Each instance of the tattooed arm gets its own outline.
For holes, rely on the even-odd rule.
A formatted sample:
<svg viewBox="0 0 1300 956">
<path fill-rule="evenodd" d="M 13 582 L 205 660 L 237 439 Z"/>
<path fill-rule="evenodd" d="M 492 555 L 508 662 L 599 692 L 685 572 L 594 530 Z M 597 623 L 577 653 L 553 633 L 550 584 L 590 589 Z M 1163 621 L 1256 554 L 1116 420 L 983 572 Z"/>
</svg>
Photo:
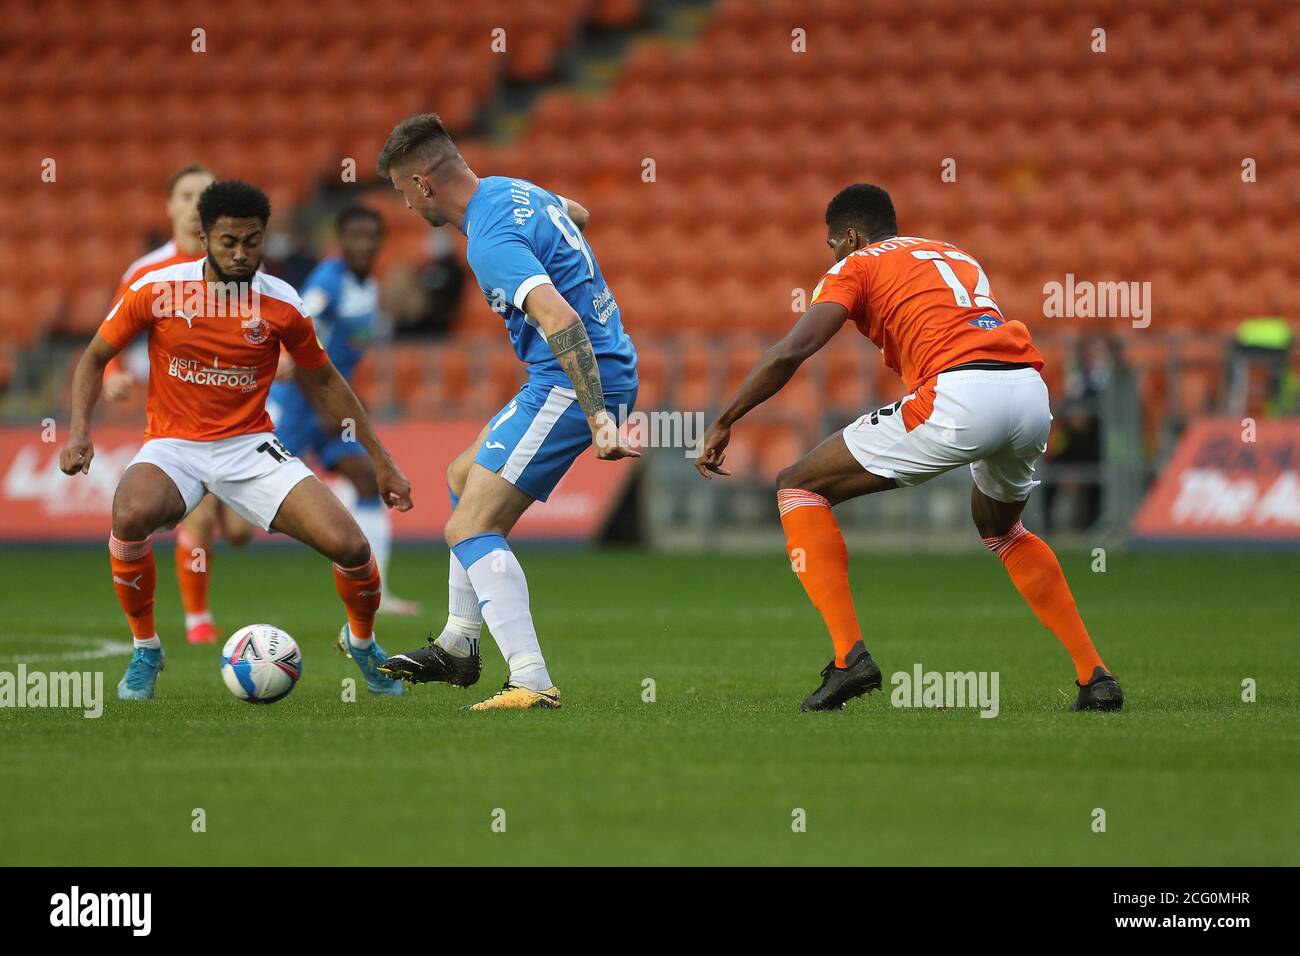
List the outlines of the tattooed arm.
<svg viewBox="0 0 1300 956">
<path fill-rule="evenodd" d="M 530 290 L 524 300 L 524 311 L 536 321 L 573 386 L 579 406 L 586 416 L 593 435 L 593 445 L 599 458 L 609 460 L 631 457 L 639 457 L 639 453 L 627 447 L 619 437 L 617 424 L 606 410 L 599 368 L 585 326 L 578 315 L 551 284 L 547 283 Z"/>
</svg>

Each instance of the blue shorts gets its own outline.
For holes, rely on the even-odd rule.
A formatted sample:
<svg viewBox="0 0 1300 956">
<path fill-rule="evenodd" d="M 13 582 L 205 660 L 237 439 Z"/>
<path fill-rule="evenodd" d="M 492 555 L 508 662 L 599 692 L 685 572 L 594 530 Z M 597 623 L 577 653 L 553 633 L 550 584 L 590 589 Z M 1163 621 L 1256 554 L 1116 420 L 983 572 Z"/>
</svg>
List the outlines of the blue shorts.
<svg viewBox="0 0 1300 956">
<path fill-rule="evenodd" d="M 490 422 L 490 430 L 473 461 L 498 474 L 536 500 L 545 501 L 578 456 L 591 445 L 591 429 L 572 389 L 528 383 Z M 638 389 L 605 394 L 606 409 L 621 424 L 634 405 Z"/>
<path fill-rule="evenodd" d="M 345 441 L 337 434 L 328 434 L 322 429 L 314 408 L 296 400 L 296 396 L 282 392 L 277 396 L 277 387 L 273 387 L 267 406 L 273 421 L 276 435 L 291 453 L 305 461 L 313 453 L 324 469 L 333 470 L 344 458 L 367 455 L 364 448 L 358 441 Z"/>
</svg>

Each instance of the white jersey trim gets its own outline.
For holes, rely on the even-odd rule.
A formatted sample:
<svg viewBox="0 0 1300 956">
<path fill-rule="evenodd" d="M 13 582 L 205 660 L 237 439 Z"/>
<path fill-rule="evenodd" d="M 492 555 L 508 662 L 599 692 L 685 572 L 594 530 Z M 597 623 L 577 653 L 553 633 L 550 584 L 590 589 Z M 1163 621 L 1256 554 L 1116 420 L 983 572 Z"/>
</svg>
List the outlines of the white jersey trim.
<svg viewBox="0 0 1300 956">
<path fill-rule="evenodd" d="M 576 401 L 572 390 L 556 386 L 551 388 L 544 403 L 511 453 L 500 472 L 502 478 L 513 484 L 532 461 L 552 429 L 563 414 Z"/>
<path fill-rule="evenodd" d="M 172 257 L 177 254 L 177 247 L 174 239 L 169 241 L 133 261 L 127 268 L 119 281 L 124 283 L 136 272 L 141 268 Z"/>
<path fill-rule="evenodd" d="M 516 289 L 512 302 L 517 310 L 524 311 L 524 302 L 528 294 L 539 286 L 553 283 L 549 275 L 544 273 L 531 276 L 523 280 Z"/>
<path fill-rule="evenodd" d="M 130 286 L 130 291 L 136 291 L 146 285 L 157 282 L 190 281 L 203 279 L 205 258 L 192 261 L 179 263 L 159 268 L 143 275 Z M 293 307 L 304 318 L 310 317 L 295 289 L 285 281 L 258 270 L 254 275 L 252 282 L 254 294 L 280 300 Z"/>
</svg>

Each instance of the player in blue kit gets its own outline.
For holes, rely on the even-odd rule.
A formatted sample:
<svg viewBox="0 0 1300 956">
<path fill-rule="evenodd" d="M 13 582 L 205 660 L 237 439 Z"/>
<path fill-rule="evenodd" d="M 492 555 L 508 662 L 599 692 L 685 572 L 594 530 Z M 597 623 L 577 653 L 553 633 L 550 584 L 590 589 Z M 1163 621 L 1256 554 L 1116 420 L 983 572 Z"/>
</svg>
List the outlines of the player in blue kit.
<svg viewBox="0 0 1300 956">
<path fill-rule="evenodd" d="M 467 165 L 436 114 L 420 114 L 397 124 L 378 158 L 378 169 L 405 197 L 407 205 L 435 227 L 451 223 L 467 236 L 467 260 L 489 305 L 501 316 L 513 349 L 530 370 L 527 384 L 484 428 L 474 443 L 456 458 L 446 473 L 454 510 L 444 532 L 451 549 L 448 622 L 439 636 L 417 651 L 389 656 L 384 672 L 413 682 L 440 681 L 468 688 L 480 675 L 479 635 L 485 620 L 507 663 L 509 675 L 501 691 L 470 709 L 559 708 L 562 700 L 547 669 L 532 620 L 526 577 L 504 538 L 533 501 L 544 501 L 577 457 L 590 445 L 604 461 L 639 456 L 621 440 L 617 426 L 634 405 L 638 385 L 636 352 L 622 325 L 618 306 L 581 231 L 588 218 L 585 208 L 529 182 L 501 177 L 478 178 Z"/>
<path fill-rule="evenodd" d="M 360 206 L 347 206 L 337 215 L 335 225 L 341 256 L 323 260 L 308 276 L 299 292 L 313 320 L 319 341 L 342 376 L 350 382 L 372 337 L 379 310 L 379 286 L 371 271 L 382 242 L 382 220 L 376 211 Z M 355 489 L 356 499 L 349 509 L 371 546 L 385 591 L 379 611 L 412 615 L 421 612 L 418 604 L 387 594 L 389 561 L 391 553 L 391 527 L 387 509 L 380 500 L 374 472 L 363 447 L 316 407 L 293 378 L 290 364 L 272 387 L 267 404 L 279 438 L 294 455 L 306 461 L 313 454 L 322 469 L 344 476 Z M 340 646 L 348 650 L 346 635 L 340 635 Z"/>
</svg>

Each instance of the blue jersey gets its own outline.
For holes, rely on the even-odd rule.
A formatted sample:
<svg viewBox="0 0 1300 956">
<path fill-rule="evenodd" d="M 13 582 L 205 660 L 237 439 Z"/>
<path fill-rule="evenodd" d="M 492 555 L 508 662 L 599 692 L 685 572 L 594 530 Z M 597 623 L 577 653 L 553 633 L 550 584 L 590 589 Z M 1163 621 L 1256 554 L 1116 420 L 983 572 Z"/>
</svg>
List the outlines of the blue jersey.
<svg viewBox="0 0 1300 956">
<path fill-rule="evenodd" d="M 342 376 L 349 381 L 372 337 L 379 310 L 379 292 L 377 280 L 372 275 L 360 281 L 341 258 L 325 259 L 309 274 L 300 291 L 307 313 L 312 316 L 319 341 Z"/>
<path fill-rule="evenodd" d="M 538 286 L 549 282 L 583 320 L 600 369 L 603 391 L 610 393 L 637 387 L 637 358 L 635 348 L 622 326 L 619 309 L 587 242 L 568 215 L 560 197 L 530 182 L 502 177 L 484 177 L 468 203 L 462 227 L 468 241 L 466 258 L 490 306 L 503 316 L 514 352 L 529 366 L 529 381 L 538 385 L 572 387 L 569 378 L 560 365 L 535 320 L 523 313 L 523 302 L 528 293 Z"/>
<path fill-rule="evenodd" d="M 378 316 L 378 284 L 373 276 L 360 281 L 340 257 L 321 261 L 306 278 L 300 292 L 306 311 L 312 317 L 318 340 L 342 376 L 350 381 L 370 339 Z M 273 383 L 269 398 L 277 428 L 291 432 L 296 428 L 317 428 L 317 416 L 314 406 L 293 381 Z"/>
</svg>

